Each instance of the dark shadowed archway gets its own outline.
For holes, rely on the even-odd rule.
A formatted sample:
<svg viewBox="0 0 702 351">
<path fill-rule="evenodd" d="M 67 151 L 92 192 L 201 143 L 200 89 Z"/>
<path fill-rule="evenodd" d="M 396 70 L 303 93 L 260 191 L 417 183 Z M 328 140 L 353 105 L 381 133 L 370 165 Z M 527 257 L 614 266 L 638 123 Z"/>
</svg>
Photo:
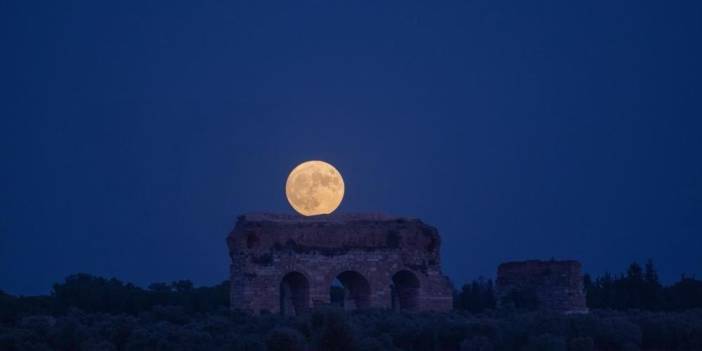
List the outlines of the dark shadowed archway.
<svg viewBox="0 0 702 351">
<path fill-rule="evenodd" d="M 290 272 L 285 275 L 281 281 L 280 286 L 280 313 L 287 316 L 293 316 L 301 314 L 308 308 L 309 294 L 309 283 L 307 278 L 302 273 L 296 272 Z"/>
<path fill-rule="evenodd" d="M 419 294 L 420 284 L 418 279 L 415 274 L 406 270 L 402 270 L 393 275 L 391 288 L 392 298 L 392 306 L 393 310 L 416 310 L 419 306 Z"/>
<path fill-rule="evenodd" d="M 354 271 L 345 271 L 338 275 L 330 287 L 330 299 L 331 303 L 342 307 L 346 310 L 364 309 L 370 307 L 370 285 L 367 279 L 359 273 Z"/>
</svg>

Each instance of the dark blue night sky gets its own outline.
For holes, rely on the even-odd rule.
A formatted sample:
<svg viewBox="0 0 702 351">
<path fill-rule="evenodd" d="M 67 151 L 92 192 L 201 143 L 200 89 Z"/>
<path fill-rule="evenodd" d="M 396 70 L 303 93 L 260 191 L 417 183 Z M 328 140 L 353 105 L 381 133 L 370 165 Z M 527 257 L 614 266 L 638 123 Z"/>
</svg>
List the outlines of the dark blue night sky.
<svg viewBox="0 0 702 351">
<path fill-rule="evenodd" d="M 8 1 L 0 3 L 0 289 L 17 294 L 41 294 L 70 273 L 85 272 L 144 284 L 190 278 L 197 284 L 212 284 L 227 279 L 229 261 L 224 239 L 239 213 L 253 211 L 292 212 L 282 191 L 287 174 L 298 162 L 318 158 L 334 164 L 344 176 L 348 191 L 340 212 L 377 212 L 420 217 L 443 233 L 443 267 L 457 285 L 481 275 L 492 277 L 501 261 L 534 258 L 574 258 L 582 261 L 586 273 L 622 272 L 632 260 L 654 259 L 665 282 L 677 279 L 681 273 L 702 274 L 702 1 L 382 1 L 309 2 L 223 1 L 192 2 Z"/>
</svg>

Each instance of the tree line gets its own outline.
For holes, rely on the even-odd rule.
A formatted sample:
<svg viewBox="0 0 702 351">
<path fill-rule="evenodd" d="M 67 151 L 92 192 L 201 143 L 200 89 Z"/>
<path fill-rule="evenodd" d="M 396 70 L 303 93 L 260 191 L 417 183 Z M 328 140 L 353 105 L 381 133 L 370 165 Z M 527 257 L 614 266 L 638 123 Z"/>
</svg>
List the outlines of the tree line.
<svg viewBox="0 0 702 351">
<path fill-rule="evenodd" d="M 64 314 L 71 309 L 78 309 L 85 312 L 94 313 L 123 314 L 135 315 L 141 312 L 150 310 L 155 306 L 180 306 L 185 313 L 204 313 L 229 306 L 229 281 L 212 286 L 195 287 L 190 280 L 182 280 L 169 283 L 154 283 L 145 289 L 130 283 L 126 283 L 114 278 L 109 279 L 82 273 L 68 276 L 64 282 L 54 284 L 50 295 L 16 297 L 0 291 L 0 322 L 12 321 L 23 315 L 36 315 L 40 314 L 53 315 Z"/>
<path fill-rule="evenodd" d="M 185 313 L 204 313 L 229 307 L 229 282 L 225 281 L 213 286 L 194 287 L 192 281 L 184 280 L 167 283 L 155 283 L 144 288 L 113 278 L 109 279 L 85 274 L 75 274 L 66 278 L 64 282 L 54 284 L 50 295 L 19 297 L 0 292 L 0 321 L 11 321 L 22 315 L 37 314 L 61 315 L 73 307 L 90 313 L 128 314 L 134 315 L 157 306 L 180 306 Z M 595 309 L 669 311 L 702 308 L 702 281 L 683 275 L 679 281 L 667 286 L 661 285 L 653 262 L 648 260 L 643 267 L 634 261 L 623 274 L 614 275 L 608 273 L 595 278 L 585 274 L 584 281 L 588 308 Z M 494 309 L 496 305 L 493 280 L 478 278 L 462 286 L 454 295 L 454 306 L 455 310 L 479 313 Z"/>
<path fill-rule="evenodd" d="M 229 310 L 229 285 L 227 281 L 210 287 L 196 287 L 189 281 L 155 283 L 143 288 L 117 280 L 82 274 L 71 275 L 53 287 L 50 295 L 19 297 L 0 292 L 0 350 L 126 350 L 205 350 L 300 351 L 447 350 L 460 351 L 483 350 L 552 350 L 556 351 L 633 350 L 702 350 L 702 307 L 702 281 L 685 276 L 672 285 L 664 286 L 659 282 L 652 261 L 643 267 L 633 262 L 624 274 L 583 278 L 591 313 L 566 315 L 524 309 L 496 310 L 493 280 L 481 278 L 465 284 L 455 294 L 455 311 L 443 313 L 407 313 L 373 309 L 348 313 L 333 307 L 317 308 L 294 318 L 273 314 L 254 316 Z"/>
<path fill-rule="evenodd" d="M 587 300 L 587 304 L 590 309 L 602 309 L 625 310 L 636 309 L 654 311 L 670 311 L 702 308 L 702 281 L 694 278 L 683 275 L 678 281 L 668 286 L 664 286 L 660 283 L 656 269 L 652 260 L 648 260 L 643 267 L 637 262 L 631 263 L 625 273 L 614 275 L 607 273 L 601 276 L 594 278 L 588 274 L 584 275 L 583 282 Z M 495 308 L 496 302 L 494 291 L 493 280 L 480 278 L 469 283 L 463 285 L 460 291 L 456 291 L 454 298 L 454 307 L 458 310 L 464 310 L 475 313 Z"/>
<path fill-rule="evenodd" d="M 643 268 L 638 262 L 631 263 L 625 274 L 613 275 L 608 273 L 594 279 L 588 275 L 584 275 L 584 284 L 587 296 L 587 303 L 590 308 L 601 309 L 613 309 L 620 310 L 635 309 L 656 311 L 681 310 L 696 308 L 702 308 L 702 281 L 684 275 L 676 282 L 668 286 L 663 286 L 660 282 L 653 261 L 648 259 Z"/>
</svg>

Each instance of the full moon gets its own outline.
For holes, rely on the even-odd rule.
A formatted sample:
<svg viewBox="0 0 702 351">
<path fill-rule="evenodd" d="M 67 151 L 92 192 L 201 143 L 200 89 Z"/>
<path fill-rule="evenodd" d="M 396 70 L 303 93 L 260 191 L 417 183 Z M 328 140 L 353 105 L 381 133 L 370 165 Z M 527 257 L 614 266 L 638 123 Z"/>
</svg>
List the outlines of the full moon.
<svg viewBox="0 0 702 351">
<path fill-rule="evenodd" d="M 297 212 L 305 216 L 311 216 L 332 213 L 340 204 L 344 195 L 344 182 L 342 177 L 338 170 L 330 164 L 322 161 L 315 160 L 302 163 L 293 169 L 288 176 L 286 184 L 286 195 L 289 203 Z"/>
</svg>

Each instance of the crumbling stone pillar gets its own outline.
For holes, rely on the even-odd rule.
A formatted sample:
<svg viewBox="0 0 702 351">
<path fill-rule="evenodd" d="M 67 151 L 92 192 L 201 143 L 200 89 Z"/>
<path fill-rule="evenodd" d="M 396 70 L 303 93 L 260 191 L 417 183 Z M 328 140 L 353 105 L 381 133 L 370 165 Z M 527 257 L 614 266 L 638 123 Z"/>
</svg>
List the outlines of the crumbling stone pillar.
<svg viewBox="0 0 702 351">
<path fill-rule="evenodd" d="M 547 261 L 532 260 L 528 261 L 503 263 L 498 268 L 496 283 L 497 304 L 499 308 L 513 307 L 546 310 L 565 313 L 588 313 L 581 269 L 581 264 L 577 261 L 557 261 L 553 260 Z"/>
</svg>

